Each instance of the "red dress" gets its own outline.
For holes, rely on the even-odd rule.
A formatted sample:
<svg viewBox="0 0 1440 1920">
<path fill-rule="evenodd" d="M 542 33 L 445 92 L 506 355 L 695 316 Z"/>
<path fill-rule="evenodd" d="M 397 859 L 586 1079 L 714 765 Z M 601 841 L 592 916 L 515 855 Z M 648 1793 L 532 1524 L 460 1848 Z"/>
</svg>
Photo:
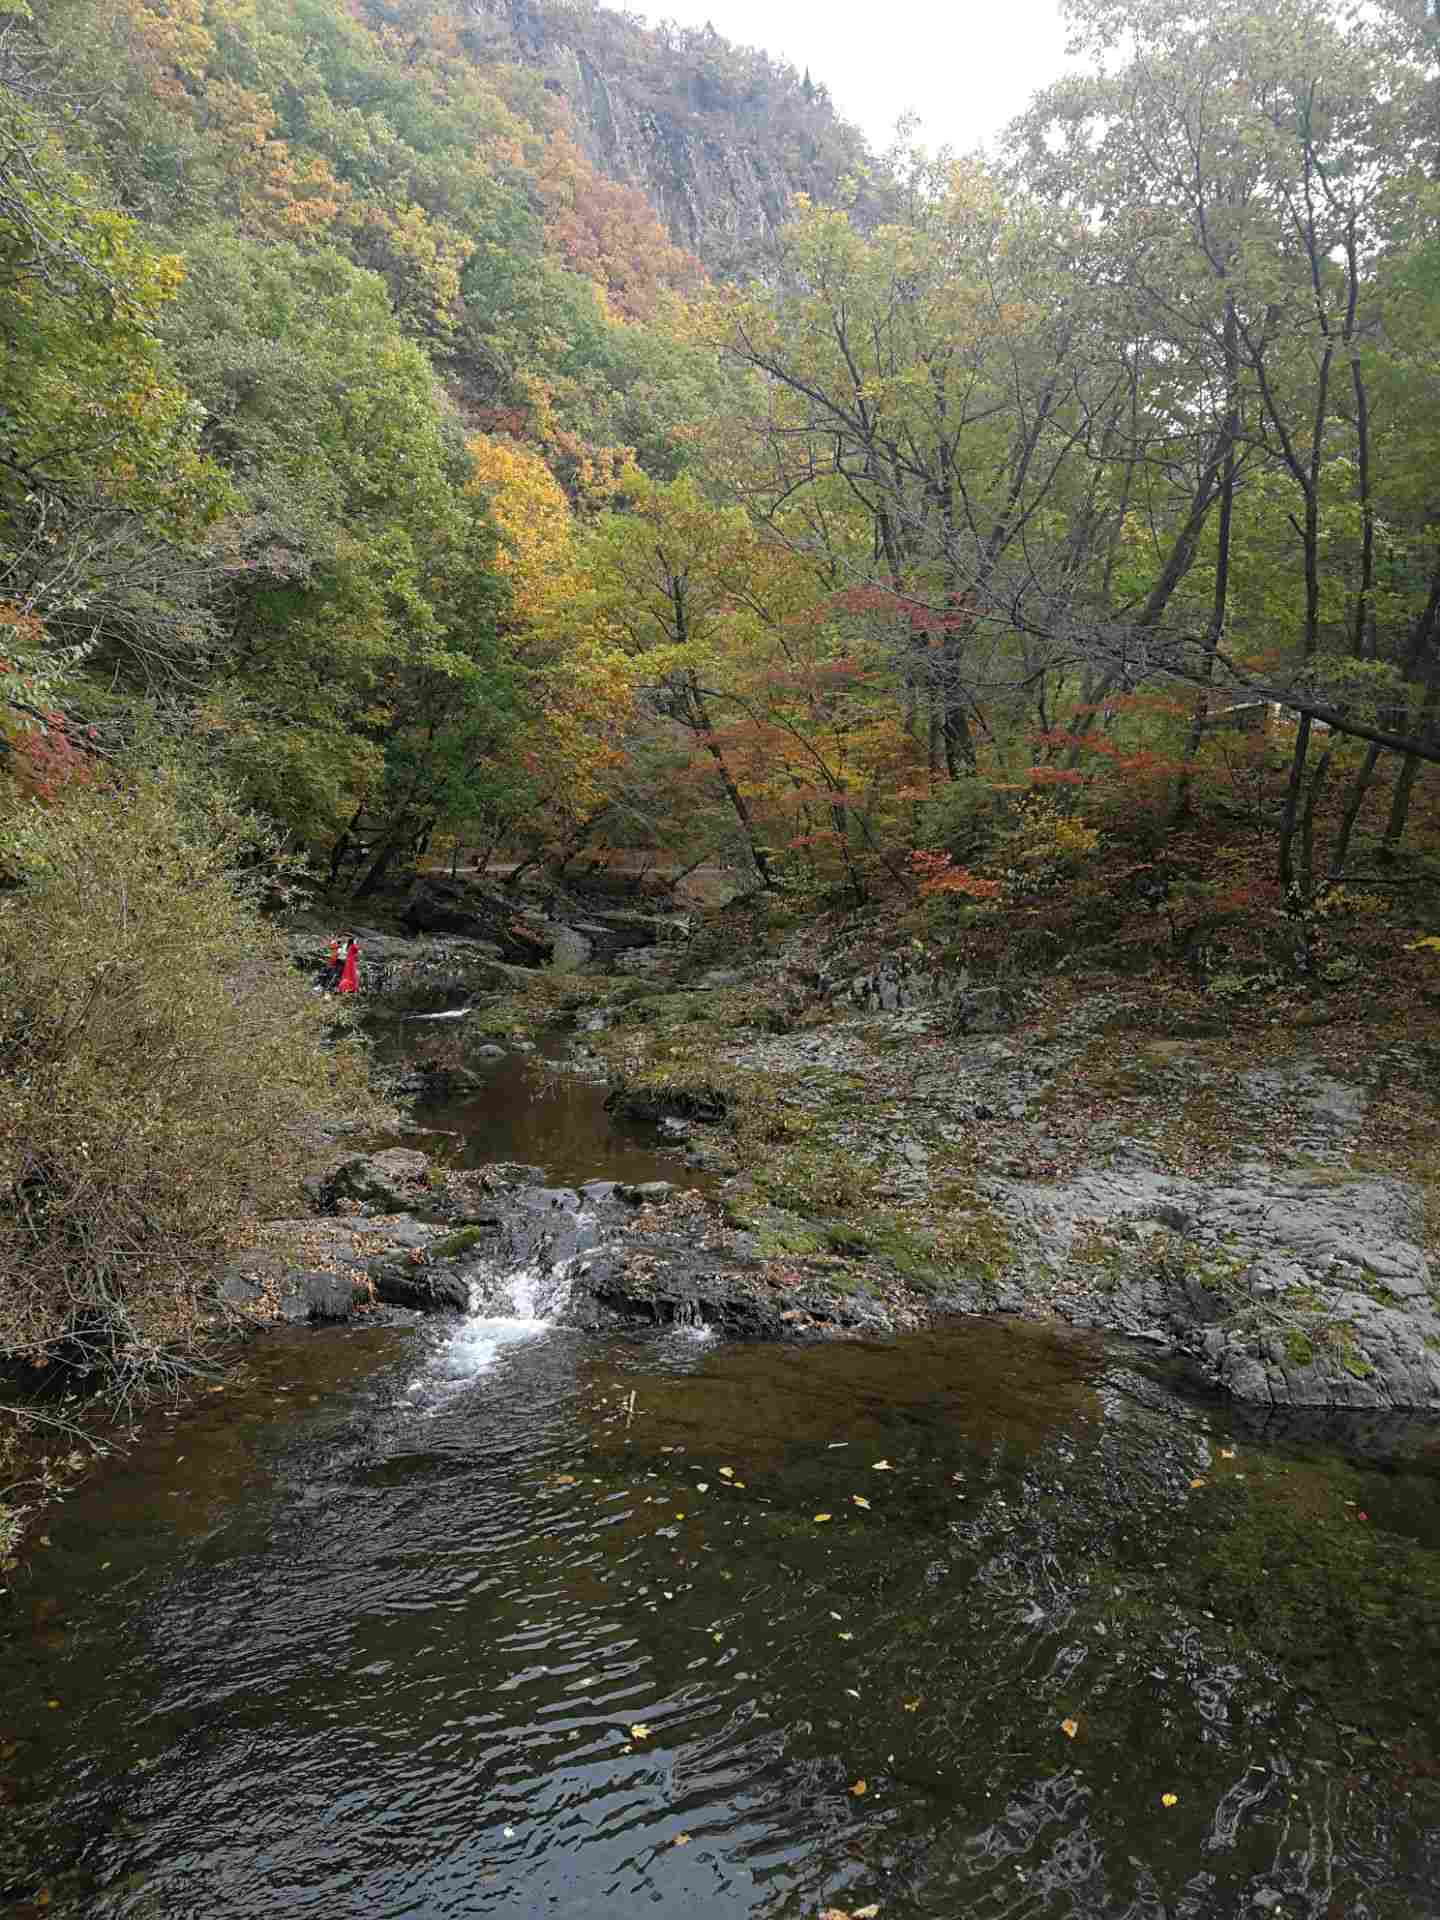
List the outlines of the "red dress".
<svg viewBox="0 0 1440 1920">
<path fill-rule="evenodd" d="M 358 943 L 352 940 L 347 946 L 343 966 L 336 991 L 341 994 L 352 994 L 358 992 Z"/>
</svg>

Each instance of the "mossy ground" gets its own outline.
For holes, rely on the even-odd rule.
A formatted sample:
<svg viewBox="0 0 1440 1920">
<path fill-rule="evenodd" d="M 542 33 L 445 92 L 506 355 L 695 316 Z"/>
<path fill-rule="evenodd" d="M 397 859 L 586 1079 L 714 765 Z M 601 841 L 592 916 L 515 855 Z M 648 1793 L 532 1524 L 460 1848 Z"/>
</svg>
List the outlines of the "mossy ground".
<svg viewBox="0 0 1440 1920">
<path fill-rule="evenodd" d="M 1239 992 L 1218 992 L 1152 942 L 1145 968 L 1070 965 L 1035 974 L 1003 943 L 961 935 L 947 945 L 905 917 L 879 910 L 811 917 L 753 901 L 739 917 L 719 915 L 660 974 L 620 977 L 543 975 L 493 1001 L 466 1025 L 469 1036 L 509 1039 L 600 1006 L 610 1025 L 584 1037 L 593 1064 L 638 1112 L 697 1121 L 693 1140 L 727 1174 L 726 1213 L 779 1271 L 921 1304 L 959 1294 L 995 1298 L 1018 1278 L 1017 1240 L 1007 1213 L 990 1199 L 994 1177 L 1043 1184 L 1139 1150 L 1160 1173 L 1203 1179 L 1249 1155 L 1324 1184 L 1382 1171 L 1415 1180 L 1426 1203 L 1429 1244 L 1440 1252 L 1440 1007 L 1416 988 L 1415 963 L 1337 984 L 1298 980 L 1271 967 Z M 820 958 L 835 978 L 883 964 L 923 933 L 922 964 L 943 979 L 948 969 L 1011 982 L 1024 1002 L 1021 1026 L 1007 1036 L 995 1111 L 948 1125 L 931 1089 L 976 1068 L 964 1034 L 939 1009 L 928 1023 L 869 1015 L 812 987 Z M 1296 1064 L 1366 1090 L 1360 1137 L 1317 1142 L 1304 1099 L 1288 1096 L 1285 1072 Z M 1295 1365 L 1325 1347 L 1358 1379 L 1368 1366 L 1349 1329 L 1288 1300 L 1283 1312 L 1259 1315 Z M 1167 1254 L 1168 1238 L 1120 1248 L 1105 1233 L 1077 1242 L 1075 1268 L 1104 1291 Z M 1191 1275 L 1253 1316 L 1237 1259 Z M 1005 1110 L 1005 1080 L 1039 1057 L 1045 1073 L 1025 1087 L 1022 1119 Z M 741 965 L 740 983 L 700 986 L 705 968 Z M 1034 1311 L 1047 1306 L 1032 1274 L 1025 1284 Z"/>
</svg>

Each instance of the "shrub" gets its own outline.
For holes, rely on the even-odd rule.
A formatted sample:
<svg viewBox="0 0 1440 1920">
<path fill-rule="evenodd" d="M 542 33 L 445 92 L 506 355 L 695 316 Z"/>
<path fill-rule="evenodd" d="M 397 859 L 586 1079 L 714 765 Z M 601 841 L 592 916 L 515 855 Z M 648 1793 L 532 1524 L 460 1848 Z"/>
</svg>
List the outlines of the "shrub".
<svg viewBox="0 0 1440 1920">
<path fill-rule="evenodd" d="M 236 880 L 237 861 L 253 851 L 253 826 L 193 804 L 170 782 L 80 788 L 52 806 L 12 795 L 0 826 L 11 886 L 0 900 L 0 1358 L 99 1376 L 122 1401 L 176 1376 L 209 1321 L 207 1274 L 246 1216 L 284 1199 L 306 1156 L 306 1123 L 322 1110 L 369 1105 L 364 1045 L 346 1032 L 327 1047 L 325 1025 L 335 1017 L 289 965 L 281 942 Z"/>
</svg>

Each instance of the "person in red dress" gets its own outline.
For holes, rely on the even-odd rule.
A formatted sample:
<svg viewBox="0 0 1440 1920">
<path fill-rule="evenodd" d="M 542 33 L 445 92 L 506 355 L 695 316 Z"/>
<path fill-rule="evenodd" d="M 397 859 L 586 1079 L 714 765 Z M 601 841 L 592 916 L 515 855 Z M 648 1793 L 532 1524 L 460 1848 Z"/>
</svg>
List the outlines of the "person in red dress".
<svg viewBox="0 0 1440 1920">
<path fill-rule="evenodd" d="M 339 994 L 353 994 L 358 992 L 358 961 L 360 950 L 357 940 L 351 934 L 346 945 L 343 963 L 337 988 Z"/>
</svg>

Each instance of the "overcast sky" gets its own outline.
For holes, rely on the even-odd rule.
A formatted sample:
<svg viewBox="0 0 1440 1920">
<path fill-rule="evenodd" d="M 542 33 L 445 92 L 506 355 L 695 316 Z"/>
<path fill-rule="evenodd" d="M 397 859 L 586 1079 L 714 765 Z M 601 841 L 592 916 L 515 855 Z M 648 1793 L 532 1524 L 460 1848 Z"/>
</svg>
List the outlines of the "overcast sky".
<svg viewBox="0 0 1440 1920">
<path fill-rule="evenodd" d="M 920 140 L 931 149 L 947 144 L 962 151 L 991 141 L 1037 89 L 1057 76 L 1065 64 L 1058 0 L 930 0 L 844 0 L 824 6 L 815 0 L 629 0 L 629 8 L 652 22 L 667 18 L 697 27 L 709 22 L 731 42 L 763 48 L 824 82 L 840 115 L 858 125 L 874 149 L 889 146 L 897 117 L 910 110 L 921 116 Z"/>
</svg>

